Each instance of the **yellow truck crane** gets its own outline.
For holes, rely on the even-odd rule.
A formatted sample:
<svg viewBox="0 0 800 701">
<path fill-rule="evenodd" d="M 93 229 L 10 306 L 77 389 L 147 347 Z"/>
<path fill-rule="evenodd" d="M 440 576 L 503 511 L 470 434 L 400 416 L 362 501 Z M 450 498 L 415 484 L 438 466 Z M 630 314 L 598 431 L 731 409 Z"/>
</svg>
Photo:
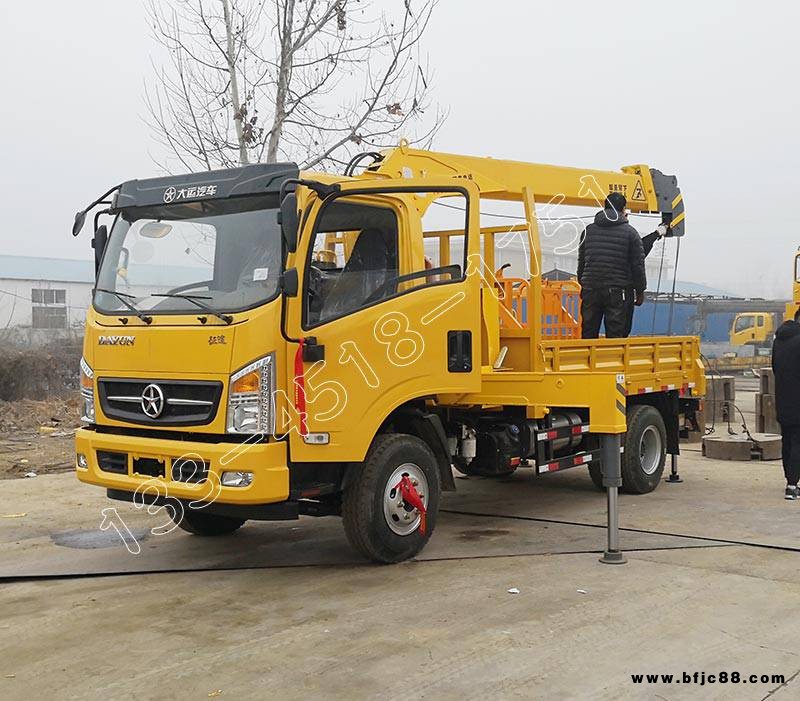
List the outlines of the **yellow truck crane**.
<svg viewBox="0 0 800 701">
<path fill-rule="evenodd" d="M 289 519 L 304 515 L 341 515 L 349 542 L 363 555 L 378 562 L 396 562 L 418 554 L 434 530 L 441 491 L 455 489 L 452 466 L 469 475 L 502 476 L 525 468 L 538 475 L 586 465 L 596 485 L 637 493 L 651 492 L 661 480 L 667 454 L 678 455 L 679 416 L 692 417 L 705 387 L 697 337 L 665 337 L 581 340 L 576 283 L 543 283 L 537 209 L 558 204 L 599 207 L 608 192 L 623 191 L 633 212 L 659 212 L 675 236 L 684 233 L 683 203 L 675 178 L 641 165 L 609 171 L 542 165 L 414 150 L 403 144 L 380 155 L 356 177 L 354 159 L 344 175 L 302 172 L 294 164 L 265 164 L 122 183 L 77 215 L 73 233 L 77 235 L 90 208 L 105 205 L 95 216 L 96 291 L 87 318 L 81 376 L 84 427 L 76 432 L 76 474 L 81 481 L 104 487 L 111 498 L 166 506 L 176 525 L 199 536 L 231 533 L 250 519 Z M 506 227 L 481 226 L 480 208 L 491 199 L 519 203 L 522 222 Z M 494 277 L 496 261 L 513 236 L 521 237 L 527 251 L 526 269 L 514 277 Z M 603 475 L 601 456 L 619 468 L 620 438 L 625 437 L 620 479 Z M 113 216 L 111 231 L 98 221 L 101 215 Z"/>
</svg>

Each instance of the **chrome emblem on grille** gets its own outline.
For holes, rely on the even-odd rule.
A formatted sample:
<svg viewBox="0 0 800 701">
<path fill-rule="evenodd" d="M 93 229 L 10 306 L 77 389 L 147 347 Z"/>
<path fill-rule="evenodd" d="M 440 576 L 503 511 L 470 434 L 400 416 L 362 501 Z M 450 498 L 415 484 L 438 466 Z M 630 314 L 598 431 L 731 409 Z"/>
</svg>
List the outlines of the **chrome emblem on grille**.
<svg viewBox="0 0 800 701">
<path fill-rule="evenodd" d="M 155 384 L 149 384 L 143 389 L 141 397 L 141 406 L 144 413 L 149 417 L 154 419 L 159 417 L 163 411 L 165 402 L 163 392 L 159 386 Z"/>
</svg>

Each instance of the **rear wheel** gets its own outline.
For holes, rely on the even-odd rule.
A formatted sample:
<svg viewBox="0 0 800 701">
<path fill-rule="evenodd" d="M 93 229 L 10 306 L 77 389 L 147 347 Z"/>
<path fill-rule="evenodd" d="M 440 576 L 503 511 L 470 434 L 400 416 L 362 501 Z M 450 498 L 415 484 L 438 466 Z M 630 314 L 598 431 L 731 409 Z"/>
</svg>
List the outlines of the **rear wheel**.
<svg viewBox="0 0 800 701">
<path fill-rule="evenodd" d="M 343 495 L 342 512 L 345 531 L 350 544 L 362 555 L 376 562 L 393 563 L 409 559 L 418 553 L 428 541 L 435 526 L 440 496 L 440 480 L 436 458 L 426 443 L 417 437 L 405 434 L 384 434 L 376 437 L 363 463 L 352 466 Z M 406 476 L 424 504 L 426 513 L 423 520 L 421 512 L 403 499 L 399 485 Z"/>
<path fill-rule="evenodd" d="M 184 509 L 167 508 L 171 517 L 178 527 L 194 535 L 207 536 L 217 536 L 229 534 L 237 530 L 244 524 L 246 520 L 223 516 L 203 513 L 199 511 L 184 507 Z"/>
<path fill-rule="evenodd" d="M 649 493 L 655 489 L 661 481 L 666 459 L 666 430 L 663 418 L 660 412 L 652 406 L 636 405 L 629 410 L 627 418 L 627 432 L 624 443 L 625 448 L 622 458 L 622 488 L 625 492 L 637 494 Z"/>
</svg>

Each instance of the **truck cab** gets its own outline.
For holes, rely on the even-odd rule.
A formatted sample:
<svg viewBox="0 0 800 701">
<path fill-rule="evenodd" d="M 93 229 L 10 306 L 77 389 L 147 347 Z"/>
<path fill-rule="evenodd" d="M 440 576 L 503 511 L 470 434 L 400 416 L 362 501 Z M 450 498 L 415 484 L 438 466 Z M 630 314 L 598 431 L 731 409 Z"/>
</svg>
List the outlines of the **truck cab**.
<svg viewBox="0 0 800 701">
<path fill-rule="evenodd" d="M 773 314 L 769 312 L 747 312 L 736 314 L 733 320 L 730 332 L 730 343 L 734 346 L 754 346 L 758 348 L 764 348 L 770 345 L 775 332 Z"/>
</svg>

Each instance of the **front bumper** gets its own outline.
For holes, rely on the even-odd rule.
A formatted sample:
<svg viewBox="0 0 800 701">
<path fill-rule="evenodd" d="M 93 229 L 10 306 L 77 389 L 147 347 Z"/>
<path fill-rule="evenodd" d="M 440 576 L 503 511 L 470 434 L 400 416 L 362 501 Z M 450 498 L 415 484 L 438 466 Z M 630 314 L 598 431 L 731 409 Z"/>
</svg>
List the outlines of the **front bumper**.
<svg viewBox="0 0 800 701">
<path fill-rule="evenodd" d="M 172 498 L 239 505 L 271 504 L 287 500 L 289 496 L 289 474 L 286 443 L 281 441 L 266 443 L 215 443 L 144 437 L 120 434 L 101 433 L 86 428 L 76 430 L 76 453 L 85 455 L 89 465 L 85 468 L 75 467 L 79 481 L 117 491 L 128 492 L 141 491 L 146 483 L 148 493 Z M 208 466 L 209 478 L 199 484 L 172 479 L 172 461 L 189 456 L 195 459 L 201 458 Z M 101 470 L 98 461 L 98 450 L 126 454 L 127 473 L 121 474 Z M 220 484 L 220 478 L 223 471 L 253 472 L 252 484 L 246 487 L 227 487 Z M 164 462 L 164 476 L 134 474 L 134 460 L 149 458 Z"/>
</svg>

